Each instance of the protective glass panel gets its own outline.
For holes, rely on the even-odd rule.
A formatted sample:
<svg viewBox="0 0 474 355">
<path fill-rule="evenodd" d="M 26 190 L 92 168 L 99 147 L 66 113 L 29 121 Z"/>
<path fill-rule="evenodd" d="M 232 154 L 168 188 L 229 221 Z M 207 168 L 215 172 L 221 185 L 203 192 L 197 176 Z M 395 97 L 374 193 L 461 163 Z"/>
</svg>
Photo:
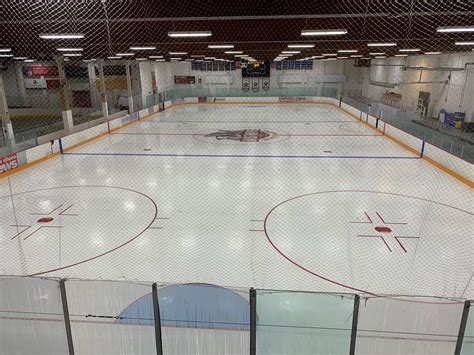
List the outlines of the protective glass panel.
<svg viewBox="0 0 474 355">
<path fill-rule="evenodd" d="M 153 323 L 153 309 L 141 306 L 139 300 L 151 293 L 151 285 L 138 284 L 121 282 L 95 281 L 75 281 L 66 282 L 68 302 L 73 340 L 76 354 L 155 354 L 155 333 Z"/>
<path fill-rule="evenodd" d="M 354 304 L 354 296 L 346 294 L 328 294 L 262 290 L 257 290 L 257 354 L 349 354 Z"/>
<path fill-rule="evenodd" d="M 40 354 L 48 355 L 68 353 L 68 347 L 60 292 L 59 281 L 28 278 L 0 277 L 0 311 L 1 315 L 0 326 L 0 354 Z"/>
<path fill-rule="evenodd" d="M 470 310 L 467 321 L 464 336 L 462 345 L 461 350 L 461 355 L 469 355 L 474 353 L 474 315 L 473 302 L 471 302 Z"/>
<path fill-rule="evenodd" d="M 361 299 L 360 303 L 356 345 L 356 354 L 453 354 L 455 349 L 464 303 L 456 303 L 428 297 L 399 298 L 377 298 Z"/>
<path fill-rule="evenodd" d="M 248 290 L 230 289 L 210 285 L 191 284 L 164 287 L 158 290 L 164 354 L 248 354 L 249 348 L 249 331 L 250 327 L 249 314 Z"/>
</svg>

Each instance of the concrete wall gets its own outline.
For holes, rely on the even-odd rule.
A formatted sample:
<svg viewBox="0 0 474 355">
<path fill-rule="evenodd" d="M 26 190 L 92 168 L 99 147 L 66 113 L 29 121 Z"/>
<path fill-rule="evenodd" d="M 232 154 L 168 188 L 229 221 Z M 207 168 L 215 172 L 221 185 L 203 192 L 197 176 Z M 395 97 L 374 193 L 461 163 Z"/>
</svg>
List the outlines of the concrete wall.
<svg viewBox="0 0 474 355">
<path fill-rule="evenodd" d="M 438 117 L 439 111 L 443 108 L 449 112 L 466 112 L 466 121 L 473 121 L 474 108 L 474 63 L 474 52 L 438 55 L 433 56 L 425 55 L 373 60 L 368 74 L 363 77 L 362 94 L 375 100 L 381 100 L 383 94 L 387 91 L 391 91 L 402 94 L 403 102 L 407 104 L 419 98 L 419 91 L 430 92 L 430 102 L 427 113 L 428 117 Z M 420 81 L 421 70 L 403 70 L 403 66 L 413 66 L 455 68 L 465 68 L 466 63 L 473 63 L 469 65 L 462 71 L 441 71 L 437 70 L 423 71 L 420 82 L 441 82 L 439 83 L 413 84 L 407 83 Z M 368 80 L 393 83 L 398 85 L 392 89 L 371 85 Z M 447 85 L 444 81 L 449 80 Z"/>
</svg>

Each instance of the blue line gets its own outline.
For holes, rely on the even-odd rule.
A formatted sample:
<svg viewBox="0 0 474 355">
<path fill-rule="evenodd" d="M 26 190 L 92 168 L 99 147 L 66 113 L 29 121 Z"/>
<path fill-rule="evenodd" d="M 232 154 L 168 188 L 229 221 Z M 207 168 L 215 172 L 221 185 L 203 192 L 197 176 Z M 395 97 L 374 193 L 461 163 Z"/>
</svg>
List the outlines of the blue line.
<svg viewBox="0 0 474 355">
<path fill-rule="evenodd" d="M 273 156 L 271 155 L 235 155 L 231 154 L 229 155 L 207 154 L 163 154 L 141 153 L 65 153 L 65 155 L 75 155 L 98 156 L 146 156 L 169 157 L 214 157 L 221 158 L 219 157 L 236 158 L 275 158 L 280 159 L 284 158 L 289 159 L 421 159 L 417 156 L 413 157 L 398 157 L 376 156 L 302 156 L 280 155 Z"/>
</svg>

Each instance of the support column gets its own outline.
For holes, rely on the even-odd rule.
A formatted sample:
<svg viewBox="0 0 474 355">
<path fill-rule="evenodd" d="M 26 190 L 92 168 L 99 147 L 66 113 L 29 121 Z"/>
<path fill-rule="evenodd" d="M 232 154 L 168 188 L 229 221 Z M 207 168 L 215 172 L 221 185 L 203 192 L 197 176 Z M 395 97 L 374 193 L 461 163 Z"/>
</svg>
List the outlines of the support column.
<svg viewBox="0 0 474 355">
<path fill-rule="evenodd" d="M 108 106 L 107 95 L 106 90 L 104 73 L 103 66 L 103 60 L 99 60 L 98 65 L 99 78 L 100 82 L 101 101 L 103 116 L 108 119 Z"/>
<path fill-rule="evenodd" d="M 68 345 L 69 355 L 74 355 L 74 350 L 72 334 L 70 322 L 69 312 L 68 308 L 66 291 L 65 280 L 66 279 L 61 279 L 59 282 L 61 299 L 62 303 L 64 319 L 66 332 L 67 341 Z"/>
<path fill-rule="evenodd" d="M 156 351 L 157 355 L 163 355 L 162 337 L 161 328 L 161 324 L 159 304 L 158 296 L 157 291 L 157 284 L 153 282 L 152 287 L 152 291 L 153 307 L 154 315 L 155 335 Z"/>
<path fill-rule="evenodd" d="M 62 116 L 65 130 L 68 132 L 72 132 L 73 126 L 73 122 L 70 93 L 71 93 L 69 83 L 66 77 L 65 71 L 64 58 L 63 56 L 57 56 L 56 59 L 58 70 L 60 84 L 59 95 L 60 101 L 60 105 L 62 112 Z"/>
<path fill-rule="evenodd" d="M 5 145 L 12 149 L 15 144 L 14 134 L 12 125 L 9 114 L 5 91 L 2 74 L 0 72 L 0 117 L 1 121 L 2 131 L 1 137 L 6 140 Z"/>
<path fill-rule="evenodd" d="M 250 355 L 255 355 L 256 353 L 256 322 L 257 318 L 256 307 L 256 290 L 252 288 L 251 288 L 249 293 L 250 309 Z"/>
<path fill-rule="evenodd" d="M 23 71 L 23 67 L 19 62 L 16 67 L 17 86 L 20 97 L 20 102 L 22 107 L 26 105 L 26 91 L 24 81 Z"/>
<path fill-rule="evenodd" d="M 128 98 L 129 110 L 129 114 L 133 113 L 134 112 L 133 97 L 132 84 L 131 79 L 130 66 L 130 62 L 127 61 L 125 65 L 126 67 L 126 78 L 127 82 Z"/>
</svg>

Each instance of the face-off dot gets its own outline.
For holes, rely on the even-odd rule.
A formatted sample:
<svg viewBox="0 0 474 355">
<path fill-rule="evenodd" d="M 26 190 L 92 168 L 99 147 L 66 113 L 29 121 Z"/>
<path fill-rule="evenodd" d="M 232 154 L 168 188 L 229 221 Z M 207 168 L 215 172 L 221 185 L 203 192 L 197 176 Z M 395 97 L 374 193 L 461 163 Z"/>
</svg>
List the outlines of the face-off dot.
<svg viewBox="0 0 474 355">
<path fill-rule="evenodd" d="M 379 227 L 375 227 L 375 229 L 377 232 L 384 233 L 389 233 L 393 231 L 388 227 L 382 226 L 377 226 Z"/>
<path fill-rule="evenodd" d="M 36 222 L 41 223 L 48 223 L 54 220 L 54 218 L 52 217 L 46 217 L 38 219 L 38 221 Z"/>
</svg>

